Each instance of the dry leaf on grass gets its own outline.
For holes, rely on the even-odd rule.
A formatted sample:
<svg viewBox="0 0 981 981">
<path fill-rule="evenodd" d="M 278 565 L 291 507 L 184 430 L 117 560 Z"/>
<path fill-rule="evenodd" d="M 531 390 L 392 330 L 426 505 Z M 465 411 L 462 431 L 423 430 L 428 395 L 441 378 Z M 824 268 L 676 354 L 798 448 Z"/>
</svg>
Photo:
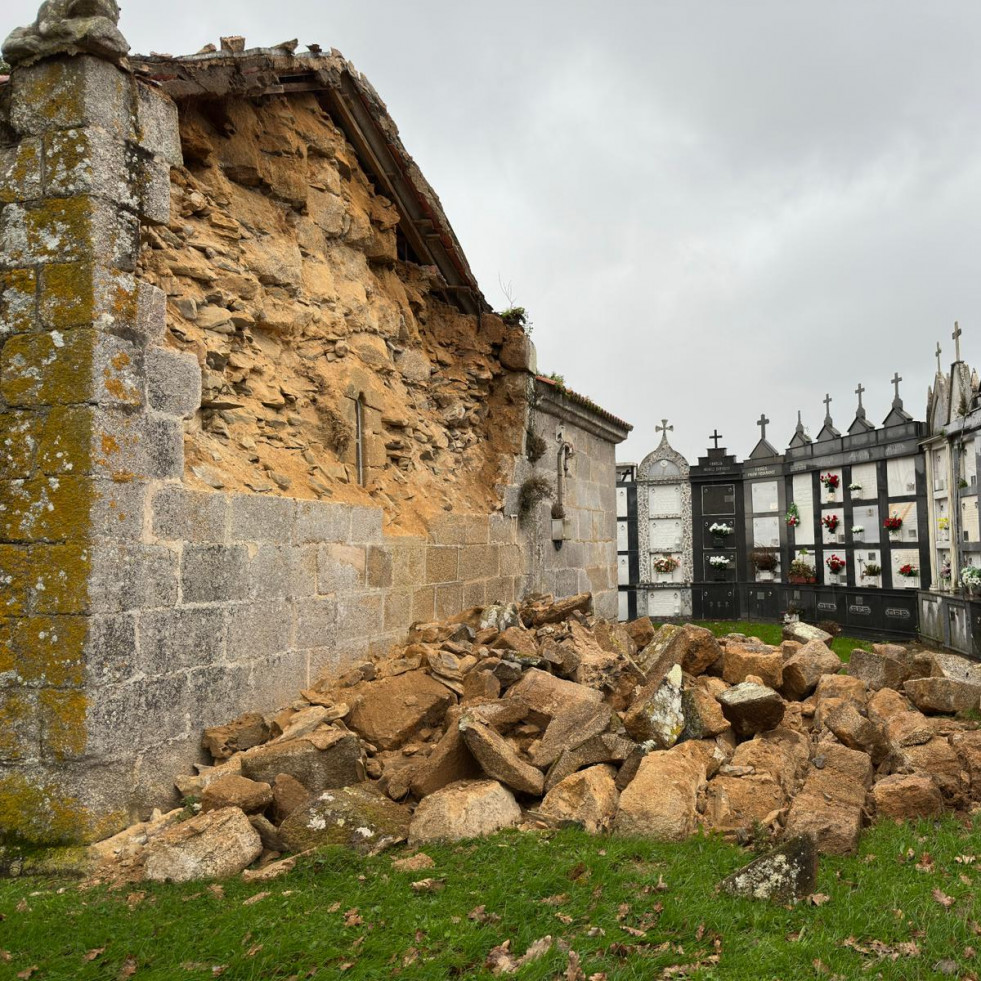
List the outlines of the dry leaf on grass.
<svg viewBox="0 0 981 981">
<path fill-rule="evenodd" d="M 440 891 L 445 887 L 446 879 L 427 878 L 411 883 L 412 891 L 418 893 L 432 893 Z"/>
<path fill-rule="evenodd" d="M 136 973 L 137 969 L 137 962 L 135 956 L 129 955 L 125 959 L 117 976 L 120 981 L 133 977 Z"/>
<path fill-rule="evenodd" d="M 86 952 L 83 956 L 83 962 L 87 963 L 92 961 L 99 957 L 106 950 L 105 946 L 100 948 L 94 948 Z"/>
<path fill-rule="evenodd" d="M 20 972 L 15 976 L 22 981 L 27 981 L 33 974 L 39 970 L 38 965 L 33 965 Z"/>
<path fill-rule="evenodd" d="M 268 891 L 261 891 L 248 898 L 242 902 L 242 906 L 249 906 L 255 904 L 272 894 Z"/>
<path fill-rule="evenodd" d="M 492 948 L 484 964 L 495 976 L 514 973 L 526 964 L 538 959 L 548 952 L 554 944 L 553 938 L 548 935 L 533 942 L 522 956 L 516 958 L 511 952 L 511 941 L 507 940 L 499 946 Z"/>
<path fill-rule="evenodd" d="M 932 892 L 932 896 L 934 900 L 945 908 L 950 908 L 956 901 L 953 897 L 946 895 L 940 888 L 935 888 Z"/>
<path fill-rule="evenodd" d="M 359 908 L 353 908 L 344 913 L 344 923 L 345 927 L 350 927 L 362 925 L 363 921 L 362 917 L 359 914 Z"/>
<path fill-rule="evenodd" d="M 809 896 L 808 900 L 812 905 L 820 907 L 830 901 L 830 896 L 820 893 L 814 893 Z"/>
</svg>

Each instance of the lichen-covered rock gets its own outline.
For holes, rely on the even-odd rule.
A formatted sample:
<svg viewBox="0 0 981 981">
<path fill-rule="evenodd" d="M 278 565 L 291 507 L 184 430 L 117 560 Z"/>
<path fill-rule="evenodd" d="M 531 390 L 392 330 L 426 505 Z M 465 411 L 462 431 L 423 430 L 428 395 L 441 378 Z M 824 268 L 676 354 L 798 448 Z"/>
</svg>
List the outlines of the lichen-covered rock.
<svg viewBox="0 0 981 981">
<path fill-rule="evenodd" d="M 917 708 L 923 712 L 952 714 L 981 707 L 981 683 L 944 676 L 906 680 L 903 686 L 903 690 Z"/>
<path fill-rule="evenodd" d="M 886 688 L 899 689 L 910 676 L 912 671 L 909 659 L 904 648 L 893 645 L 876 645 L 872 652 L 860 648 L 853 650 L 850 659 L 847 670 L 850 675 L 864 680 L 873 692 Z"/>
<path fill-rule="evenodd" d="M 796 621 L 784 625 L 782 633 L 785 640 L 795 641 L 805 644 L 815 640 L 827 645 L 833 640 L 832 635 L 813 625 L 800 621 Z"/>
<path fill-rule="evenodd" d="M 298 739 L 271 743 L 242 754 L 242 773 L 250 779 L 271 784 L 281 772 L 293 777 L 311 792 L 318 793 L 327 789 L 351 785 L 365 779 L 364 752 L 358 739 L 354 734 L 336 730 L 326 730 L 312 733 Z"/>
<path fill-rule="evenodd" d="M 486 836 L 504 828 L 516 825 L 521 820 L 521 810 L 510 791 L 498 782 L 485 780 L 460 782 L 444 787 L 421 801 L 413 815 L 409 831 L 410 844 L 415 845 L 431 841 L 464 839 Z"/>
<path fill-rule="evenodd" d="M 13 30 L 3 44 L 2 53 L 5 60 L 12 66 L 27 64 L 42 58 L 61 54 L 70 55 L 86 53 L 117 62 L 127 54 L 130 46 L 118 29 L 119 8 L 115 0 L 46 0 L 41 5 L 37 18 L 32 25 Z"/>
<path fill-rule="evenodd" d="M 324 845 L 343 845 L 364 853 L 376 853 L 393 844 L 405 839 L 408 833 L 410 817 L 408 809 L 384 796 L 370 785 L 361 784 L 325 791 L 309 803 L 290 814 L 280 827 L 280 832 L 291 851 L 300 851 Z"/>
<path fill-rule="evenodd" d="M 230 807 L 200 814 L 182 823 L 170 827 L 153 837 L 147 845 L 144 867 L 145 877 L 152 880 L 182 882 L 200 879 L 220 879 L 239 873 L 256 859 L 262 851 L 261 839 L 244 812 L 237 808 Z"/>
<path fill-rule="evenodd" d="M 721 891 L 729 895 L 753 899 L 769 900 L 782 903 L 802 899 L 814 892 L 817 880 L 818 854 L 813 838 L 808 835 L 798 835 L 729 876 L 720 885 Z"/>
<path fill-rule="evenodd" d="M 623 718 L 624 727 L 636 742 L 651 742 L 660 749 L 667 749 L 675 744 L 684 729 L 685 721 L 682 706 L 682 694 L 681 690 L 682 672 L 680 665 L 675 664 L 654 690 L 652 685 L 646 685 Z"/>
<path fill-rule="evenodd" d="M 743 738 L 747 738 L 759 732 L 764 732 L 778 726 L 783 718 L 785 709 L 784 701 L 776 691 L 767 686 L 750 682 L 743 682 L 716 696 L 725 717 L 731 724 L 736 734 Z"/>
</svg>

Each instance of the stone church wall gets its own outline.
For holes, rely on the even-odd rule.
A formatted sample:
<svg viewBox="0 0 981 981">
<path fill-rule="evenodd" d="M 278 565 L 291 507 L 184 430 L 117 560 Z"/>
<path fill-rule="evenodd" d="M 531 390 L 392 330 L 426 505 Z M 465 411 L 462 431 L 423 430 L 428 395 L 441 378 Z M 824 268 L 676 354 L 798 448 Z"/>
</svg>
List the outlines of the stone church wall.
<svg viewBox="0 0 981 981">
<path fill-rule="evenodd" d="M 201 729 L 248 709 L 271 710 L 324 671 L 388 647 L 412 624 L 488 602 L 513 600 L 529 591 L 596 592 L 598 612 L 615 612 L 614 442 L 627 432 L 561 395 L 535 410 L 577 447 L 565 484 L 568 507 L 560 550 L 554 547 L 547 512 L 517 520 L 517 489 L 529 465 L 517 455 L 526 429 L 529 346 L 492 317 L 467 318 L 428 297 L 410 263 L 399 276 L 391 227 L 365 231 L 354 245 L 307 237 L 297 290 L 251 260 L 241 267 L 197 226 L 228 231 L 256 200 L 212 174 L 214 202 L 190 186 L 182 152 L 190 138 L 168 96 L 107 61 L 84 55 L 55 57 L 17 68 L 0 93 L 0 423 L 0 574 L 3 578 L 0 662 L 0 837 L 45 841 L 93 837 L 174 798 L 169 775 L 198 757 Z M 301 336 L 252 327 L 260 308 L 236 301 L 256 286 L 263 316 L 289 318 L 296 305 L 316 308 L 323 298 L 303 284 L 324 283 L 328 273 L 347 283 L 332 302 L 347 332 L 328 338 L 314 316 Z M 367 475 L 345 447 L 304 436 L 349 418 L 359 400 L 364 411 Z M 367 303 L 381 281 L 406 303 Z M 375 247 L 386 254 L 381 266 L 350 271 Z M 378 329 L 378 310 L 389 310 L 393 334 Z M 414 364 L 413 382 L 399 364 Z"/>
</svg>

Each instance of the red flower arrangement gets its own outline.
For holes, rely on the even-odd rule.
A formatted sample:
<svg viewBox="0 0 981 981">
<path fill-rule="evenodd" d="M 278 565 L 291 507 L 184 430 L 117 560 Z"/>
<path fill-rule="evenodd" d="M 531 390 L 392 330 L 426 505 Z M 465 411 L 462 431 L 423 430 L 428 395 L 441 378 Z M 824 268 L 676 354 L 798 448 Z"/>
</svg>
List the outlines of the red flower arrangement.
<svg viewBox="0 0 981 981">
<path fill-rule="evenodd" d="M 837 514 L 831 513 L 826 515 L 822 519 L 822 523 L 832 534 L 836 529 L 839 523 L 839 519 Z"/>
<path fill-rule="evenodd" d="M 819 477 L 821 482 L 829 492 L 833 492 L 837 490 L 840 483 L 840 479 L 838 475 L 829 472 Z"/>
<path fill-rule="evenodd" d="M 899 575 L 909 578 L 914 577 L 918 575 L 918 569 L 915 565 L 908 563 L 899 568 L 898 571 Z"/>
<path fill-rule="evenodd" d="M 896 515 L 892 515 L 884 520 L 883 524 L 886 529 L 890 531 L 898 531 L 902 525 L 902 518 Z"/>
<path fill-rule="evenodd" d="M 835 554 L 831 554 L 826 560 L 826 564 L 829 570 L 834 574 L 838 574 L 846 565 L 845 559 Z"/>
</svg>

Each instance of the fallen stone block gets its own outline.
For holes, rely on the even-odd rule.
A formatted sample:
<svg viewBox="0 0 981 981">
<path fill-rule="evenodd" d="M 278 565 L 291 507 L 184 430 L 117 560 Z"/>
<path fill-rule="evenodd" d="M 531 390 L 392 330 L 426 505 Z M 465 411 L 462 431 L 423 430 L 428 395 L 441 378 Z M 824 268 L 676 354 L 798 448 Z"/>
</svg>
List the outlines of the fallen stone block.
<svg viewBox="0 0 981 981">
<path fill-rule="evenodd" d="M 880 763 L 889 752 L 889 745 L 884 730 L 858 712 L 854 705 L 846 700 L 840 700 L 839 704 L 825 716 L 824 723 L 840 742 L 848 748 L 862 751 L 869 754 L 874 765 Z"/>
<path fill-rule="evenodd" d="M 210 783 L 203 793 L 201 799 L 201 808 L 203 812 L 229 807 L 236 807 L 249 814 L 265 810 L 273 800 L 273 792 L 269 783 L 257 782 L 239 775 L 228 775 Z"/>
<path fill-rule="evenodd" d="M 920 712 L 915 710 L 907 710 L 895 714 L 887 719 L 885 727 L 885 734 L 893 750 L 898 751 L 906 747 L 925 744 L 935 737 L 935 731 L 933 723 L 924 715 Z"/>
<path fill-rule="evenodd" d="M 273 801 L 273 816 L 275 821 L 278 825 L 295 810 L 308 802 L 311 796 L 310 792 L 297 780 L 287 774 L 281 773 L 276 776 L 272 787 Z"/>
<path fill-rule="evenodd" d="M 691 625 L 680 626 L 666 623 L 660 627 L 648 643 L 635 655 L 634 660 L 649 682 L 656 681 L 657 672 L 666 673 L 674 663 L 680 664 L 684 672 L 697 676 L 723 657 L 722 649 L 714 635 L 708 629 Z"/>
<path fill-rule="evenodd" d="M 636 743 L 616 733 L 604 733 L 601 735 L 592 737 L 574 748 L 565 750 L 551 766 L 546 775 L 544 788 L 546 793 L 568 776 L 583 768 L 602 763 L 623 763 L 639 750 Z M 618 774 L 618 789 L 622 789 L 621 782 Z"/>
<path fill-rule="evenodd" d="M 946 738 L 936 736 L 927 742 L 903 747 L 896 752 L 893 759 L 895 771 L 928 774 L 933 778 L 946 801 L 952 806 L 959 806 L 963 803 L 969 788 L 969 774 L 965 771 L 958 755 Z"/>
<path fill-rule="evenodd" d="M 939 816 L 943 811 L 943 797 L 932 776 L 928 774 L 894 774 L 885 777 L 877 782 L 873 788 L 872 792 L 877 814 L 880 818 L 888 818 L 903 820 Z"/>
<path fill-rule="evenodd" d="M 768 648 L 760 649 L 731 644 L 727 644 L 723 656 L 723 679 L 727 684 L 736 685 L 747 680 L 749 676 L 756 676 L 761 684 L 774 689 L 781 689 L 783 682 L 784 661 L 779 651 Z"/>
<path fill-rule="evenodd" d="M 906 681 L 903 686 L 904 692 L 918 709 L 923 712 L 953 714 L 981 707 L 981 683 L 953 678 L 948 676 L 937 676 L 927 678 L 913 679 Z"/>
<path fill-rule="evenodd" d="M 589 833 L 597 834 L 608 831 L 616 814 L 619 798 L 615 783 L 615 771 L 612 766 L 599 764 L 573 774 L 561 781 L 547 793 L 538 810 L 542 816 L 557 824 L 578 823 Z"/>
<path fill-rule="evenodd" d="M 748 682 L 743 682 L 716 696 L 721 706 L 723 714 L 731 724 L 735 733 L 742 738 L 747 738 L 760 732 L 764 732 L 778 726 L 783 718 L 785 709 L 784 701 L 776 691 L 769 687 Z"/>
<path fill-rule="evenodd" d="M 253 780 L 272 784 L 279 774 L 288 774 L 313 793 L 319 793 L 327 789 L 355 784 L 365 779 L 363 752 L 359 740 L 354 734 L 336 730 L 327 730 L 322 733 L 314 733 L 296 740 L 274 743 L 252 750 L 242 755 L 242 773 Z"/>
<path fill-rule="evenodd" d="M 440 789 L 420 802 L 411 820 L 409 831 L 409 841 L 412 846 L 431 841 L 468 839 L 489 835 L 504 828 L 516 826 L 521 818 L 521 810 L 510 791 L 496 781 L 485 780 L 455 783 Z"/>
<path fill-rule="evenodd" d="M 711 691 L 701 685 L 682 691 L 682 714 L 684 722 L 683 738 L 700 739 L 715 736 L 729 729 L 732 725 L 725 717 L 717 699 Z"/>
<path fill-rule="evenodd" d="M 216 760 L 226 760 L 235 753 L 252 748 L 267 741 L 272 734 L 264 717 L 258 713 L 245 713 L 227 724 L 205 728 L 201 745 Z"/>
<path fill-rule="evenodd" d="M 818 852 L 813 838 L 809 835 L 798 835 L 724 879 L 720 886 L 722 892 L 732 896 L 785 903 L 802 899 L 812 894 L 817 884 Z"/>
<path fill-rule="evenodd" d="M 148 841 L 145 857 L 144 874 L 148 880 L 183 882 L 202 879 L 222 879 L 237 874 L 258 858 L 262 851 L 261 839 L 244 812 L 237 808 L 231 807 L 200 814 L 186 821 L 166 829 Z"/>
<path fill-rule="evenodd" d="M 684 729 L 685 721 L 682 709 L 682 696 L 681 689 L 682 673 L 680 665 L 675 664 L 656 685 L 652 683 L 644 686 L 629 709 L 623 716 L 623 724 L 631 738 L 638 742 L 651 742 L 660 749 L 667 749 L 674 745 Z"/>
<path fill-rule="evenodd" d="M 462 716 L 458 725 L 468 749 L 487 776 L 504 784 L 521 793 L 540 795 L 544 787 L 544 775 L 541 770 L 521 760 L 505 739 L 489 726 L 479 721 L 466 711 Z"/>
<path fill-rule="evenodd" d="M 788 658 L 784 661 L 782 677 L 782 692 L 788 699 L 800 700 L 812 693 L 823 675 L 837 673 L 842 665 L 837 655 L 824 644 L 818 641 L 812 641 L 801 646 Z"/>
<path fill-rule="evenodd" d="M 447 712 L 447 729 L 429 755 L 412 768 L 408 782 L 411 792 L 418 798 L 423 798 L 450 784 L 460 781 L 479 779 L 482 775 L 481 768 L 470 752 L 458 727 L 461 710 L 455 706 Z"/>
<path fill-rule="evenodd" d="M 905 649 L 896 645 L 875 645 L 872 653 L 860 648 L 852 651 L 847 670 L 849 675 L 865 681 L 871 691 L 878 691 L 884 688 L 899 689 L 910 676 L 912 670 Z"/>
<path fill-rule="evenodd" d="M 535 667 L 525 671 L 520 679 L 509 688 L 505 696 L 505 700 L 520 699 L 533 710 L 550 719 L 581 704 L 597 705 L 604 700 L 601 692 L 570 681 L 560 679 Z"/>
<path fill-rule="evenodd" d="M 868 700 L 868 684 L 863 680 L 849 675 L 837 674 L 824 674 L 820 678 L 815 689 L 815 699 L 818 706 L 823 699 L 834 698 L 840 698 L 850 700 L 859 710 L 864 710 Z"/>
<path fill-rule="evenodd" d="M 407 837 L 410 819 L 409 809 L 394 802 L 369 785 L 362 784 L 324 791 L 306 805 L 294 811 L 282 824 L 279 830 L 291 851 L 300 851 L 325 845 L 344 845 L 364 854 L 375 854 Z"/>
<path fill-rule="evenodd" d="M 441 723 L 448 707 L 456 701 L 445 686 L 421 671 L 414 671 L 394 677 L 360 684 L 354 687 L 348 697 L 355 700 L 346 721 L 349 728 L 380 749 L 395 749 L 425 726 L 433 726 Z"/>
<path fill-rule="evenodd" d="M 574 748 L 587 740 L 606 731 L 611 726 L 611 712 L 608 706 L 603 703 L 596 705 L 588 703 L 580 703 L 569 710 L 554 717 L 548 724 L 543 737 L 533 756 L 533 763 L 542 769 L 549 766 L 567 749 Z"/>
<path fill-rule="evenodd" d="M 784 625 L 782 632 L 784 640 L 796 641 L 805 644 L 812 641 L 818 641 L 828 646 L 833 639 L 832 635 L 813 625 L 800 621 L 796 621 Z"/>
<path fill-rule="evenodd" d="M 520 612 L 521 621 L 528 627 L 536 628 L 549 624 L 559 623 L 566 620 L 575 613 L 588 614 L 592 612 L 592 595 L 587 592 L 554 601 L 525 602 L 522 606 Z"/>
</svg>

